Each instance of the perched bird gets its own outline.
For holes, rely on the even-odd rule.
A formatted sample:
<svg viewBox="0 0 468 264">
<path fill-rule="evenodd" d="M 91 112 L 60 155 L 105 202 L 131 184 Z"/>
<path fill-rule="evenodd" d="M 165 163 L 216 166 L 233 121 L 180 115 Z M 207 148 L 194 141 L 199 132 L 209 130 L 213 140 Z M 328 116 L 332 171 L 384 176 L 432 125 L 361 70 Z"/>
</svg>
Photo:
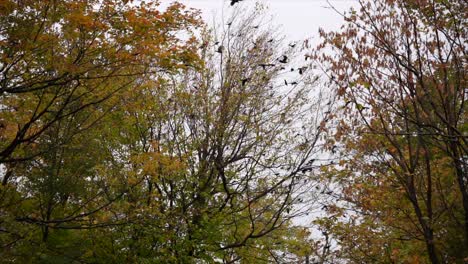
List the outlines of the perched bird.
<svg viewBox="0 0 468 264">
<path fill-rule="evenodd" d="M 228 24 L 227 22 L 227 26 L 231 26 L 233 22 L 229 22 Z"/>
<path fill-rule="evenodd" d="M 295 82 L 292 82 L 291 85 L 297 85 L 299 83 Z"/>
<path fill-rule="evenodd" d="M 270 43 L 274 41 L 274 40 L 275 39 L 271 39 L 266 42 Z"/>
<path fill-rule="evenodd" d="M 288 45 L 292 48 L 293 48 L 297 45 L 294 43 L 292 43 Z"/>
<path fill-rule="evenodd" d="M 258 29 L 259 27 L 259 25 L 257 25 L 252 27 L 255 29 Z"/>
<path fill-rule="evenodd" d="M 218 53 L 222 53 L 223 52 L 224 46 L 220 45 L 216 51 Z"/>
<path fill-rule="evenodd" d="M 282 63 L 287 63 L 288 57 L 285 55 L 284 54 L 281 58 L 280 60 L 279 58 L 279 62 Z"/>
<path fill-rule="evenodd" d="M 288 85 L 288 83 L 286 79 L 284 81 L 285 85 Z"/>
<path fill-rule="evenodd" d="M 232 6 L 237 3 L 242 1 L 244 0 L 231 0 L 230 5 Z"/>
</svg>

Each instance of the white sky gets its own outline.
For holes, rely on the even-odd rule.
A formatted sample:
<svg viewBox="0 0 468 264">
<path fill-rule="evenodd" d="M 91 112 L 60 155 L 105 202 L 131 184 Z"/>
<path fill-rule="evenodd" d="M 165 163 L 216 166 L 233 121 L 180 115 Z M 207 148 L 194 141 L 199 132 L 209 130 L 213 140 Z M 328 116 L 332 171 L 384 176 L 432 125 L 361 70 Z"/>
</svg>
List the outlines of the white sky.
<svg viewBox="0 0 468 264">
<path fill-rule="evenodd" d="M 260 1 L 270 7 L 269 12 L 274 18 L 273 23 L 280 26 L 282 31 L 290 41 L 299 40 L 306 38 L 312 38 L 312 42 L 316 43 L 318 39 L 318 30 L 320 27 L 325 29 L 326 31 L 338 29 L 342 22 L 342 18 L 333 10 L 327 7 L 331 4 L 336 8 L 341 11 L 349 10 L 349 8 L 358 6 L 357 0 L 331 0 L 327 2 L 326 0 L 262 0 Z M 202 10 L 202 17 L 210 24 L 213 20 L 214 15 L 221 16 L 223 8 L 229 8 L 229 0 L 178 0 L 187 6 Z M 253 5 L 257 0 L 244 0 L 238 5 Z M 163 4 L 172 1 L 162 0 Z"/>
</svg>

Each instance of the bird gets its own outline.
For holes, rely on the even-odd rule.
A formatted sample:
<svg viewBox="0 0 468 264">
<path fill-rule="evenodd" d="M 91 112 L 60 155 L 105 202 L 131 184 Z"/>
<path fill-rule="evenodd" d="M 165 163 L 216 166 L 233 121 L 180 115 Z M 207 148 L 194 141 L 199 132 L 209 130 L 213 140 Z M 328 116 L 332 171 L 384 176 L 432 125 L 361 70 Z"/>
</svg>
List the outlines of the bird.
<svg viewBox="0 0 468 264">
<path fill-rule="evenodd" d="M 216 52 L 221 53 L 222 53 L 224 48 L 221 44 L 216 51 Z"/>
<path fill-rule="evenodd" d="M 227 22 L 227 26 L 231 26 L 233 22 L 229 22 L 228 24 Z"/>
<path fill-rule="evenodd" d="M 306 66 L 302 67 L 298 69 L 299 70 L 299 74 L 302 75 L 305 71 L 307 68 Z"/>
<path fill-rule="evenodd" d="M 299 83 L 295 82 L 292 82 L 291 85 L 297 85 Z"/>
<path fill-rule="evenodd" d="M 297 45 L 294 43 L 292 43 L 288 45 L 292 48 L 293 48 Z"/>
<path fill-rule="evenodd" d="M 274 40 L 275 39 L 271 39 L 266 42 L 270 43 L 274 41 Z"/>
<path fill-rule="evenodd" d="M 262 63 L 257 65 L 263 68 L 264 71 L 266 68 L 267 67 L 272 67 L 276 65 L 274 64 L 268 64 Z"/>
<path fill-rule="evenodd" d="M 230 5 L 232 6 L 237 3 L 242 1 L 244 0 L 231 0 Z"/>
<path fill-rule="evenodd" d="M 255 29 L 258 29 L 259 27 L 259 25 L 257 25 L 252 27 Z"/>
<path fill-rule="evenodd" d="M 279 62 L 282 63 L 287 63 L 288 57 L 285 55 L 284 54 L 281 58 L 280 60 L 279 58 Z"/>
<path fill-rule="evenodd" d="M 284 81 L 285 85 L 288 85 L 288 83 L 286 79 Z"/>
</svg>

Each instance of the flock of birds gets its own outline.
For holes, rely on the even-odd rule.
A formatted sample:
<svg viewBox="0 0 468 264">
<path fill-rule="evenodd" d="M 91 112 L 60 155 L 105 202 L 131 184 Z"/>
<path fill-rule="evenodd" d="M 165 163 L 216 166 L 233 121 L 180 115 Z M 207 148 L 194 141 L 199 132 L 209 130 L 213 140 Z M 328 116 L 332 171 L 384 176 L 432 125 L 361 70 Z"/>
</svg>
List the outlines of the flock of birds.
<svg viewBox="0 0 468 264">
<path fill-rule="evenodd" d="M 273 63 L 261 63 L 256 66 L 263 68 L 261 69 L 265 70 L 269 68 L 277 66 L 277 64 Z M 291 73 L 297 70 L 297 71 L 300 75 L 304 74 L 308 68 L 307 66 L 303 66 L 296 69 L 294 68 L 290 68 Z M 289 60 L 288 56 L 284 55 L 282 55 L 282 56 L 276 59 L 280 64 L 286 64 L 290 61 Z M 215 45 L 219 45 L 216 49 L 216 52 L 222 54 L 224 50 L 224 46 L 219 44 L 219 42 L 216 42 Z M 286 85 L 296 85 L 299 83 L 296 81 L 288 82 L 285 78 L 284 83 Z M 245 78 L 241 80 L 243 86 L 250 80 L 249 78 Z M 292 48 L 293 48 L 297 45 L 293 43 L 288 45 Z M 283 66 L 279 69 L 283 70 L 286 70 L 286 67 Z M 306 54 L 305 58 L 306 62 L 309 58 Z M 236 0 L 234 3 L 238 2 L 243 0 Z M 271 42 L 274 40 L 270 40 L 267 42 Z"/>
<path fill-rule="evenodd" d="M 261 63 L 257 65 L 260 67 L 264 70 L 268 69 L 268 68 L 277 66 L 277 64 L 273 63 Z M 291 67 L 290 71 L 293 72 L 297 70 L 297 71 L 300 75 L 304 74 L 308 67 L 307 66 L 303 66 L 296 69 Z M 286 64 L 290 61 L 289 60 L 288 56 L 284 55 L 280 56 L 282 57 L 277 58 L 277 61 L 281 64 Z M 220 54 L 223 54 L 225 47 L 218 42 L 216 42 L 215 45 L 219 45 L 216 49 L 215 51 Z M 286 85 L 296 85 L 299 83 L 296 81 L 288 82 L 285 78 L 284 83 Z M 230 0 L 230 5 L 232 6 L 244 0 Z M 249 78 L 245 78 L 241 80 L 241 82 L 243 86 L 251 79 Z M 292 48 L 296 46 L 295 42 L 288 45 Z M 286 70 L 286 67 L 283 66 L 279 69 L 283 70 Z M 274 41 L 275 40 L 271 39 L 266 42 L 270 43 Z M 202 48 L 206 46 L 206 43 L 199 47 Z M 258 26 L 253 26 L 253 28 L 257 29 L 260 27 Z M 307 61 L 309 57 L 305 55 L 305 60 Z M 230 22 L 226 25 L 231 26 L 232 22 Z"/>
</svg>

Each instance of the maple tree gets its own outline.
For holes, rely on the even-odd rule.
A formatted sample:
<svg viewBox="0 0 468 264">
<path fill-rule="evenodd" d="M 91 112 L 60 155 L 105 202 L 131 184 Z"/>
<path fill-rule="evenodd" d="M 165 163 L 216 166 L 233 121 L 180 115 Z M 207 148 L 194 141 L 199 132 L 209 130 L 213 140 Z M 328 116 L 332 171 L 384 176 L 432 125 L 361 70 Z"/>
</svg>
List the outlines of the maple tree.
<svg viewBox="0 0 468 264">
<path fill-rule="evenodd" d="M 330 140 L 329 144 L 341 143 L 346 158 L 339 164 L 344 168 L 335 170 L 331 174 L 343 193 L 342 202 L 329 207 L 330 214 L 340 217 L 346 213 L 343 207 L 353 211 L 346 220 L 322 223 L 336 234 L 347 258 L 357 262 L 403 260 L 418 263 L 424 255 L 433 263 L 460 261 L 467 256 L 468 240 L 468 206 L 466 154 L 466 55 L 466 11 L 466 3 L 462 1 L 382 1 L 360 1 L 360 9 L 343 15 L 347 22 L 339 32 L 321 32 L 324 40 L 319 49 L 331 48 L 333 53 L 318 52 L 316 58 L 321 61 L 343 102 L 340 107 L 342 116 L 336 119 L 335 140 Z"/>
<path fill-rule="evenodd" d="M 0 163 L 9 163 L 8 167 L 13 166 L 15 162 L 31 158 L 39 153 L 34 149 L 35 142 L 52 124 L 85 108 L 95 106 L 124 89 L 129 89 L 152 73 L 174 70 L 182 66 L 193 63 L 196 58 L 190 51 L 194 39 L 182 40 L 175 33 L 189 30 L 200 22 L 194 12 L 184 11 L 182 5 L 174 4 L 164 12 L 157 10 L 158 2 L 133 4 L 117 1 L 20 1 L 6 0 L 0 2 L 0 62 L 1 130 Z M 4 177 L 3 186 L 7 183 L 9 177 Z M 104 108 L 97 110 L 104 112 L 109 110 Z"/>
</svg>

